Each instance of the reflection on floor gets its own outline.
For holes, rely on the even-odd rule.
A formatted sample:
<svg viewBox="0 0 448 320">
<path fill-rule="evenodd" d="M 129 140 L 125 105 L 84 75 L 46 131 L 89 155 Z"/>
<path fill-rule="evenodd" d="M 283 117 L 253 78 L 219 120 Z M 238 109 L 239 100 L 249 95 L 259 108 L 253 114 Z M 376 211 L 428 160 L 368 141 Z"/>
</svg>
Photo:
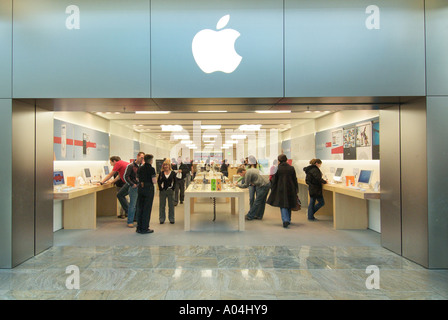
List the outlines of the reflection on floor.
<svg viewBox="0 0 448 320">
<path fill-rule="evenodd" d="M 226 203 L 218 204 L 217 220 L 213 223 L 209 203 L 195 205 L 197 211 L 192 218 L 192 232 L 183 232 L 183 205 L 176 207 L 176 224 L 158 224 L 158 206 L 154 205 L 151 226 L 156 232 L 148 235 L 136 234 L 134 229 L 126 228 L 126 221 L 115 218 L 99 218 L 97 230 L 62 230 L 55 233 L 55 242 L 53 247 L 11 270 L 0 270 L 0 299 L 144 299 L 163 300 L 186 299 L 190 300 L 209 299 L 258 299 L 434 299 L 448 299 L 448 270 L 428 270 L 381 247 L 379 234 L 370 230 L 333 230 L 331 217 L 323 217 L 317 222 L 307 222 L 304 210 L 293 214 L 293 223 L 287 230 L 282 227 L 279 210 L 268 206 L 263 221 L 246 221 L 246 232 L 237 232 L 237 216 L 232 216 Z M 66 273 L 66 268 L 71 265 L 78 267 L 80 274 L 80 289 L 68 289 L 65 282 L 71 274 Z M 366 283 L 371 283 L 371 273 L 366 273 L 367 266 L 377 266 L 379 289 L 369 289 Z"/>
</svg>

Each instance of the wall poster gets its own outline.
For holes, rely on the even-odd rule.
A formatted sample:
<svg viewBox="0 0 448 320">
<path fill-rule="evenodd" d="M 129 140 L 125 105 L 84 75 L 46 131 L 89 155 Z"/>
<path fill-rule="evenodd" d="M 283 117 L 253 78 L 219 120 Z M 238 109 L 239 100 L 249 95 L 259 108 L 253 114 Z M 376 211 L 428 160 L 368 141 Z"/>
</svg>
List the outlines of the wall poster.
<svg viewBox="0 0 448 320">
<path fill-rule="evenodd" d="M 55 119 L 54 122 L 54 160 L 61 160 L 74 161 L 78 160 L 83 161 L 107 161 L 109 158 L 109 152 L 110 146 L 108 133 L 98 131 Z"/>
</svg>

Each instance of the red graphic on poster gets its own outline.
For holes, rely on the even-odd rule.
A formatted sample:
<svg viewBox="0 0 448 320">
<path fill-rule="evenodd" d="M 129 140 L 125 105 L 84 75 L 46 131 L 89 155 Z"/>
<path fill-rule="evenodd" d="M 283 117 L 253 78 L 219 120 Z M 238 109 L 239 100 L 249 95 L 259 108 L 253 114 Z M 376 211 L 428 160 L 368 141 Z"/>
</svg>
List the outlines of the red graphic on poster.
<svg viewBox="0 0 448 320">
<path fill-rule="evenodd" d="M 339 147 L 333 148 L 331 151 L 332 154 L 342 154 L 343 152 L 343 146 L 341 146 Z"/>
<path fill-rule="evenodd" d="M 83 147 L 83 141 L 81 140 L 66 139 L 66 143 L 67 145 L 71 145 Z M 89 148 L 96 148 L 96 143 L 87 141 L 86 143 L 86 147 Z M 62 140 L 61 137 L 54 137 L 54 143 L 57 144 L 61 144 Z"/>
</svg>

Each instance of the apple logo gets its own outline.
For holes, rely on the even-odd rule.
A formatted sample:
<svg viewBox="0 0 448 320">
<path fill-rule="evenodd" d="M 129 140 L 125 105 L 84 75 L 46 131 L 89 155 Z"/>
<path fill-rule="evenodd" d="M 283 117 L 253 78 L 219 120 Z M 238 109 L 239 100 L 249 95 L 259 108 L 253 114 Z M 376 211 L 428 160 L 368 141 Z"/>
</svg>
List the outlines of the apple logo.
<svg viewBox="0 0 448 320">
<path fill-rule="evenodd" d="M 194 59 L 201 70 L 206 73 L 212 73 L 218 71 L 226 73 L 232 73 L 239 65 L 242 59 L 242 57 L 236 53 L 234 46 L 236 39 L 241 35 L 238 31 L 231 29 L 225 29 L 220 31 L 216 31 L 209 29 L 205 29 L 198 32 L 195 36 L 192 42 L 192 51 Z M 231 15 L 225 15 L 217 23 L 216 29 L 219 30 L 225 27 L 229 21 Z"/>
</svg>

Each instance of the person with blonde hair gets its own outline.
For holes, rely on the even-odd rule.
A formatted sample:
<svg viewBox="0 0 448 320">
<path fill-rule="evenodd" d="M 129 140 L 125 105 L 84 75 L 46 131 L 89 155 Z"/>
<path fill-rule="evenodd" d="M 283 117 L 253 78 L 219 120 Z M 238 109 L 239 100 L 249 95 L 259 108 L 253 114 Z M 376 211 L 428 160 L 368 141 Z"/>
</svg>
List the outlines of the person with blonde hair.
<svg viewBox="0 0 448 320">
<path fill-rule="evenodd" d="M 175 220 L 174 207 L 174 193 L 176 182 L 176 173 L 172 170 L 170 161 L 163 161 L 161 171 L 158 176 L 157 182 L 159 190 L 159 220 L 160 224 L 164 224 L 166 217 L 166 202 L 168 202 L 168 218 L 171 224 L 174 224 Z"/>
<path fill-rule="evenodd" d="M 327 184 L 327 180 L 322 179 L 322 173 L 320 170 L 322 163 L 321 159 L 313 159 L 309 161 L 310 165 L 304 168 L 303 169 L 306 174 L 306 183 L 309 187 L 309 192 L 310 200 L 308 208 L 308 220 L 311 221 L 318 221 L 314 216 L 319 209 L 325 205 L 322 188 L 323 184 Z"/>
</svg>

